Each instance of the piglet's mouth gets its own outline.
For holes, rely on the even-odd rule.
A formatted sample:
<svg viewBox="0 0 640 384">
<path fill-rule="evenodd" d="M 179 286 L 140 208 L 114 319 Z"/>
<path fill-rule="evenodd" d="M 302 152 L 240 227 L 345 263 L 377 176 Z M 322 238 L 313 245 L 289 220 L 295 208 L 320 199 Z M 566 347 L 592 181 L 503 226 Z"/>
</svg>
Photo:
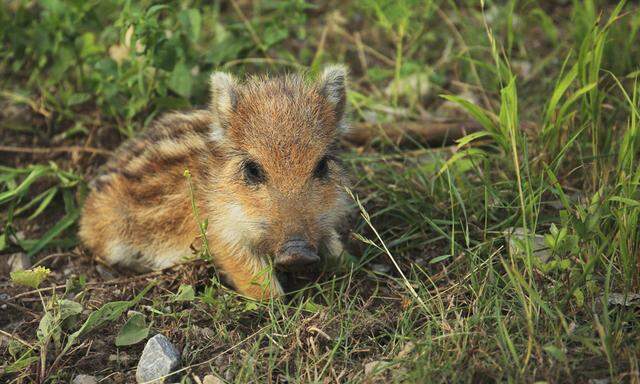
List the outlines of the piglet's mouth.
<svg viewBox="0 0 640 384">
<path fill-rule="evenodd" d="M 321 260 L 316 251 L 306 240 L 299 238 L 292 238 L 284 243 L 276 255 L 275 262 L 276 268 L 288 271 L 303 271 L 318 263 Z"/>
</svg>

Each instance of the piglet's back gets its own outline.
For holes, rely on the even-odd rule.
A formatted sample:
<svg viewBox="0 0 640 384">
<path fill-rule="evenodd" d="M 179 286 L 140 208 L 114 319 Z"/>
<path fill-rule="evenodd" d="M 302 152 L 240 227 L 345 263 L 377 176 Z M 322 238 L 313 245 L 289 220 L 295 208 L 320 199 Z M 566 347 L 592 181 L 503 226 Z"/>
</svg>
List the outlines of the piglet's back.
<svg viewBox="0 0 640 384">
<path fill-rule="evenodd" d="M 191 200 L 185 170 L 191 173 L 196 194 L 200 193 L 199 186 L 215 171 L 218 153 L 208 134 L 212 118 L 210 111 L 195 111 L 190 113 L 173 113 L 160 118 L 139 137 L 131 139 L 120 146 L 91 183 L 91 191 L 84 205 L 79 234 L 85 245 L 96 255 L 110 264 L 119 264 L 139 270 L 155 269 L 173 265 L 185 256 L 184 251 L 197 235 L 197 225 L 192 213 Z M 167 254 L 166 249 L 177 249 Z M 148 250 L 144 255 L 138 249 Z"/>
</svg>

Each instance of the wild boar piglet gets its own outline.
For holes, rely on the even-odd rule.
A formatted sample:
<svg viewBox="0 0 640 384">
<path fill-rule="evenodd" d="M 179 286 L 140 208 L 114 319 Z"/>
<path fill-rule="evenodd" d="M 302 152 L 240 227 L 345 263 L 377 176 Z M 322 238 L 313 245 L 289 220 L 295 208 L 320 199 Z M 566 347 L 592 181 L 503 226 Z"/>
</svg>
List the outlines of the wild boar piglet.
<svg viewBox="0 0 640 384">
<path fill-rule="evenodd" d="M 314 82 L 299 74 L 276 77 L 252 77 L 240 82 L 228 73 L 216 72 L 211 77 L 211 101 L 207 109 L 166 115 L 155 122 L 141 135 L 124 143 L 114 154 L 91 184 L 91 190 L 84 204 L 79 233 L 81 240 L 94 255 L 113 265 L 119 265 L 141 271 L 160 269 L 174 265 L 193 253 L 191 245 L 203 243 L 192 205 L 194 201 L 201 220 L 208 220 L 206 236 L 214 263 L 236 290 L 249 297 L 263 299 L 283 295 L 283 290 L 271 266 L 291 271 L 304 269 L 326 257 L 339 257 L 343 250 L 338 229 L 344 222 L 349 205 L 345 190 L 348 178 L 337 156 L 338 141 L 348 128 L 345 114 L 347 69 L 336 65 L 327 67 Z M 191 184 L 185 176 L 185 169 L 191 173 Z"/>
</svg>

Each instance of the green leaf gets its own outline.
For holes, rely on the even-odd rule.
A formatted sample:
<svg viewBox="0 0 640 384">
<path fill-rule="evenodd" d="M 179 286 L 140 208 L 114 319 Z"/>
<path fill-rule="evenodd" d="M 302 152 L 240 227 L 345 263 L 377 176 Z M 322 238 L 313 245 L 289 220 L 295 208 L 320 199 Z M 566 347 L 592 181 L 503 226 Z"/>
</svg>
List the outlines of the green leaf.
<svg viewBox="0 0 640 384">
<path fill-rule="evenodd" d="M 562 97 L 573 82 L 577 76 L 578 70 L 577 65 L 574 65 L 568 73 L 559 81 L 554 90 L 549 100 L 547 107 L 546 106 L 545 122 L 549 122 L 552 120 L 553 114 L 556 110 L 558 104 Z"/>
<path fill-rule="evenodd" d="M 492 133 L 496 133 L 498 131 L 497 127 L 492 118 L 492 113 L 476 105 L 461 97 L 450 95 L 442 95 L 443 98 L 450 101 L 458 104 L 470 114 L 475 119 L 482 125 L 484 129 Z"/>
<path fill-rule="evenodd" d="M 0 251 L 2 251 L 6 249 L 7 245 L 7 232 L 5 231 L 4 233 L 0 234 Z"/>
<path fill-rule="evenodd" d="M 86 93 L 77 93 L 73 94 L 67 99 L 66 104 L 68 107 L 73 106 L 84 103 L 85 102 L 91 98 L 91 95 L 90 95 Z"/>
<path fill-rule="evenodd" d="M 202 18 L 200 13 L 198 9 L 192 8 L 183 10 L 179 13 L 178 17 L 187 35 L 192 42 L 196 42 L 200 37 L 201 25 Z"/>
<path fill-rule="evenodd" d="M 640 201 L 639 201 L 632 199 L 619 196 L 614 196 L 609 199 L 609 200 L 618 202 L 634 207 L 639 207 L 640 205 Z"/>
<path fill-rule="evenodd" d="M 56 320 L 52 312 L 47 312 L 41 319 L 38 326 L 36 333 L 38 340 L 43 343 L 51 338 L 54 333 L 59 332 L 59 324 Z"/>
<path fill-rule="evenodd" d="M 564 361 L 566 360 L 566 356 L 564 352 L 559 348 L 551 344 L 548 344 L 543 347 L 544 351 L 548 353 L 550 355 L 555 359 L 559 361 Z"/>
<path fill-rule="evenodd" d="M 148 285 L 135 297 L 129 301 L 119 301 L 107 303 L 97 310 L 91 313 L 79 330 L 70 335 L 64 348 L 62 354 L 66 353 L 78 338 L 108 322 L 113 321 L 119 317 L 124 311 L 138 303 L 144 296 L 156 283 L 153 282 Z"/>
<path fill-rule="evenodd" d="M 278 43 L 282 41 L 288 37 L 289 33 L 288 29 L 281 27 L 277 25 L 271 25 L 264 29 L 261 35 L 265 46 L 269 47 Z"/>
<path fill-rule="evenodd" d="M 29 216 L 27 220 L 31 220 L 41 214 L 45 210 L 56 194 L 58 189 L 57 187 L 52 187 L 38 195 L 32 199 L 26 204 L 22 206 L 14 212 L 16 216 L 26 211 L 34 206 L 39 203 L 40 203 L 35 211 Z"/>
<path fill-rule="evenodd" d="M 126 310 L 134 304 L 133 301 L 116 301 L 107 303 L 97 310 L 91 313 L 88 318 L 82 326 L 77 332 L 79 337 L 97 328 L 107 322 L 114 321 Z"/>
<path fill-rule="evenodd" d="M 146 324 L 144 315 L 136 311 L 127 321 L 122 328 L 116 337 L 115 342 L 115 346 L 123 346 L 132 345 L 144 340 L 148 336 L 149 328 Z"/>
<path fill-rule="evenodd" d="M 189 70 L 184 62 L 178 62 L 175 66 L 167 83 L 168 87 L 179 95 L 189 99 L 192 89 L 193 78 Z"/>
<path fill-rule="evenodd" d="M 46 279 L 51 272 L 50 270 L 41 266 L 28 270 L 26 270 L 11 272 L 10 275 L 12 282 L 16 284 L 30 287 L 35 289 L 39 287 L 42 282 Z"/>
<path fill-rule="evenodd" d="M 247 311 L 254 311 L 258 309 L 258 305 L 256 302 L 252 301 L 248 301 L 245 303 L 245 307 L 244 310 Z"/>
<path fill-rule="evenodd" d="M 305 302 L 303 306 L 303 309 L 309 312 L 316 313 L 317 313 L 323 308 L 322 306 L 315 303 L 310 300 L 309 300 Z"/>
<path fill-rule="evenodd" d="M 41 250 L 56 237 L 75 222 L 80 215 L 80 209 L 75 209 L 67 214 L 42 236 L 39 240 L 28 249 L 28 256 L 32 256 Z"/>
<path fill-rule="evenodd" d="M 479 131 L 467 135 L 457 140 L 456 139 L 457 147 L 461 148 L 473 141 L 486 136 L 491 136 L 491 133 L 484 131 Z"/>
<path fill-rule="evenodd" d="M 450 254 L 446 254 L 444 255 L 438 256 L 434 258 L 429 261 L 429 264 L 434 264 L 450 258 L 451 256 Z"/>
<path fill-rule="evenodd" d="M 29 174 L 22 182 L 18 187 L 9 190 L 0 194 L 0 204 L 6 203 L 8 201 L 16 197 L 18 197 L 26 193 L 30 185 L 43 175 L 50 171 L 49 167 L 41 166 L 36 166 L 31 169 Z"/>
<path fill-rule="evenodd" d="M 190 285 L 186 285 L 182 284 L 179 288 L 175 298 L 175 301 L 193 301 L 195 298 L 195 293 L 194 288 Z"/>
<path fill-rule="evenodd" d="M 2 372 L 5 373 L 14 373 L 23 371 L 23 370 L 39 360 L 39 356 L 33 356 L 31 350 L 29 350 L 13 363 L 4 368 Z"/>
<path fill-rule="evenodd" d="M 162 10 L 171 8 L 167 5 L 154 5 L 150 7 L 149 8 L 146 13 L 146 18 L 150 18 L 155 14 L 161 11 Z"/>
<path fill-rule="evenodd" d="M 80 314 L 82 312 L 83 308 L 81 304 L 74 301 L 69 300 L 65 299 L 61 299 L 58 304 L 59 308 L 59 317 L 61 321 L 62 321 L 72 316 Z"/>
<path fill-rule="evenodd" d="M 471 158 L 475 157 L 478 158 L 482 158 L 486 156 L 486 154 L 483 150 L 474 148 L 469 148 L 469 149 L 456 152 L 453 156 L 446 161 L 436 175 L 436 176 L 440 176 L 450 168 L 452 167 L 452 165 L 464 158 Z"/>
<path fill-rule="evenodd" d="M 585 299 L 584 294 L 578 287 L 573 293 L 574 298 L 578 307 L 583 307 Z"/>
</svg>

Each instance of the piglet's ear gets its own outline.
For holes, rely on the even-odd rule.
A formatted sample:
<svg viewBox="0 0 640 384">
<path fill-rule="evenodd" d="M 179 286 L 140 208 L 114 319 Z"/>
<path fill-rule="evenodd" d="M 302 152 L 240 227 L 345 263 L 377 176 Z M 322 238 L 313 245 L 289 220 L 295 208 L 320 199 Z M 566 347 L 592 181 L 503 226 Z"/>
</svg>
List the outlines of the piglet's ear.
<svg viewBox="0 0 640 384">
<path fill-rule="evenodd" d="M 344 118 L 346 102 L 346 86 L 348 71 L 346 66 L 342 65 L 330 65 L 323 70 L 319 80 L 320 91 L 330 103 L 334 105 L 337 118 L 342 122 Z"/>
<path fill-rule="evenodd" d="M 222 72 L 215 72 L 211 75 L 210 82 L 210 90 L 211 94 L 210 109 L 214 117 L 213 135 L 222 134 L 226 128 L 228 121 L 228 117 L 235 107 L 237 99 L 237 81 L 232 75 Z"/>
</svg>

